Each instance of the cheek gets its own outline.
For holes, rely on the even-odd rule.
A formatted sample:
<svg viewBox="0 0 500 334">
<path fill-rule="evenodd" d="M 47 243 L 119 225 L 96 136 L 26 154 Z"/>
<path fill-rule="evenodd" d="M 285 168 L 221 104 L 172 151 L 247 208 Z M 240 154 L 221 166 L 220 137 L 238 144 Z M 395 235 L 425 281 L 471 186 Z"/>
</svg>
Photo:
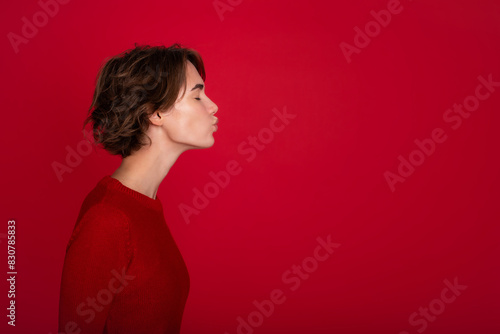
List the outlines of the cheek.
<svg viewBox="0 0 500 334">
<path fill-rule="evenodd" d="M 194 110 L 189 112 L 189 113 L 185 115 L 186 117 L 182 120 L 180 125 L 183 130 L 187 132 L 185 133 L 188 135 L 192 134 L 196 134 L 202 126 L 203 124 L 203 120 L 200 114 L 201 113 L 195 112 Z"/>
<path fill-rule="evenodd" d="M 208 124 L 210 123 L 207 119 L 207 113 L 204 108 L 203 109 L 201 105 L 195 105 L 190 111 L 187 115 L 186 120 L 186 125 L 195 130 L 199 132 L 200 130 L 203 131 L 203 129 L 207 128 Z"/>
<path fill-rule="evenodd" d="M 173 135 L 174 139 L 183 139 L 193 138 L 210 130 L 209 127 L 210 126 L 206 116 L 202 110 L 193 108 L 188 111 L 185 111 L 172 125 L 171 131 L 170 131 Z"/>
</svg>

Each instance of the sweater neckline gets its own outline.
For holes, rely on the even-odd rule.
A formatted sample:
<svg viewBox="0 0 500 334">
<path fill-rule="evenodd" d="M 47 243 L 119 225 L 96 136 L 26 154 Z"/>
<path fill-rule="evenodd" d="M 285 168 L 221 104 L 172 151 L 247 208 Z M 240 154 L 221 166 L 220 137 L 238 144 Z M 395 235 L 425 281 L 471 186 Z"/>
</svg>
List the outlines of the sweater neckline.
<svg viewBox="0 0 500 334">
<path fill-rule="evenodd" d="M 126 186 L 116 179 L 111 177 L 111 175 L 105 175 L 100 182 L 109 189 L 113 189 L 129 196 L 133 198 L 142 204 L 157 211 L 162 211 L 163 209 L 162 204 L 157 194 L 156 199 L 152 199 L 152 198 L 137 191 Z"/>
</svg>

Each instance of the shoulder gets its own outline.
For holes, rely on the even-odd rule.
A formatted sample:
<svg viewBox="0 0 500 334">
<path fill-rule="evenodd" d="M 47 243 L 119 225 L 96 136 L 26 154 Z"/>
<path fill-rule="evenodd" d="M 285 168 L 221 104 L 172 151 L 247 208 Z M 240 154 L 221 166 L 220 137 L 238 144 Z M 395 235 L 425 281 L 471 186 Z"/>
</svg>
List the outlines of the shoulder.
<svg viewBox="0 0 500 334">
<path fill-rule="evenodd" d="M 66 248 L 67 250 L 76 238 L 93 240 L 93 243 L 98 242 L 102 242 L 108 244 L 118 243 L 122 242 L 129 246 L 130 240 L 130 220 L 124 212 L 115 206 L 105 202 L 101 202 L 95 204 L 90 207 L 79 217 Z"/>
<path fill-rule="evenodd" d="M 83 214 L 78 224 L 80 228 L 93 229 L 98 229 L 98 231 L 102 232 L 119 229 L 128 228 L 129 224 L 129 218 L 120 208 L 105 202 L 101 202 L 93 205 Z"/>
<path fill-rule="evenodd" d="M 128 223 L 129 219 L 127 215 L 123 210 L 116 206 L 108 202 L 102 201 L 91 205 L 88 209 L 83 215 L 81 219 L 83 221 L 92 221 L 98 224 L 104 224 L 107 222 L 110 224 L 123 224 Z"/>
</svg>

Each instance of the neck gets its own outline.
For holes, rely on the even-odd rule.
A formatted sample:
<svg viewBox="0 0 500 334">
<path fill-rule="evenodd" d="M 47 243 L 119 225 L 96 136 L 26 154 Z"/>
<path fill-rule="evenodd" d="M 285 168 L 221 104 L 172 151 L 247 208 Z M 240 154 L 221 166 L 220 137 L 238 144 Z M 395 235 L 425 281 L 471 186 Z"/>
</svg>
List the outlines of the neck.
<svg viewBox="0 0 500 334">
<path fill-rule="evenodd" d="M 155 199 L 159 186 L 177 159 L 184 150 L 172 143 L 169 147 L 164 147 L 154 146 L 154 140 L 151 146 L 147 145 L 123 159 L 121 164 L 111 176 L 119 181 L 125 186 L 154 199 Z"/>
</svg>

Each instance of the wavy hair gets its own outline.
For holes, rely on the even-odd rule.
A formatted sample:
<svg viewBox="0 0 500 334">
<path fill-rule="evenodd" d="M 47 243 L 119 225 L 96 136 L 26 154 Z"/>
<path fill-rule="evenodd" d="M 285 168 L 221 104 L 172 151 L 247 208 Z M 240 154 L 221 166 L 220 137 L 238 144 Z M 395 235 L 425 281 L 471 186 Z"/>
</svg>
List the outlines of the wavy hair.
<svg viewBox="0 0 500 334">
<path fill-rule="evenodd" d="M 105 60 L 98 73 L 93 99 L 84 123 L 83 128 L 90 122 L 92 126 L 92 135 L 96 144 L 101 146 L 112 155 L 120 155 L 124 158 L 145 145 L 144 138 L 148 138 L 151 145 L 151 138 L 145 134 L 150 124 L 149 116 L 158 110 L 165 111 L 174 105 L 183 87 L 183 96 L 186 90 L 186 65 L 188 60 L 194 65 L 204 82 L 206 78 L 203 61 L 199 53 L 194 49 L 182 47 L 178 42 L 169 47 L 159 46 L 139 45 L 135 43 L 135 48 L 127 50 L 115 56 L 110 57 Z"/>
</svg>

